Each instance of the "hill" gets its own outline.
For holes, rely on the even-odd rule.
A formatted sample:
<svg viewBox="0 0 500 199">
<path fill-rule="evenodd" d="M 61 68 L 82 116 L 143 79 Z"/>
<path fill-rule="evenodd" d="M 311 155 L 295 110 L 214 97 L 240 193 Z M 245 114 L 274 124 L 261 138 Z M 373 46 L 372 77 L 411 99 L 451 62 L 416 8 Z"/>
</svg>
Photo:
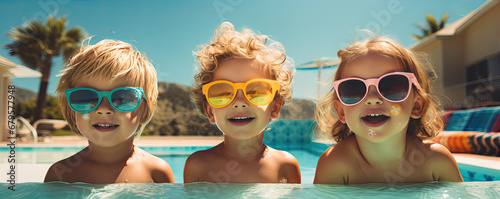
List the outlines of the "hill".
<svg viewBox="0 0 500 199">
<path fill-rule="evenodd" d="M 37 97 L 37 93 L 22 88 L 16 87 L 14 95 L 15 97 L 15 103 L 20 102 L 20 103 L 35 99 Z"/>
</svg>

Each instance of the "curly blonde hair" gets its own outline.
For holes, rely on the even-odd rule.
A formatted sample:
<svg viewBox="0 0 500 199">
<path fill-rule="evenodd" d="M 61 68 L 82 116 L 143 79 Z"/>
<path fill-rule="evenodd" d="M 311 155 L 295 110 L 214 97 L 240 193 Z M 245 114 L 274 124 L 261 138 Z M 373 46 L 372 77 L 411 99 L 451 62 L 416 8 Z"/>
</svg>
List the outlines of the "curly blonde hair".
<svg viewBox="0 0 500 199">
<path fill-rule="evenodd" d="M 291 99 L 292 93 L 292 78 L 295 71 L 293 60 L 285 55 L 285 51 L 283 46 L 280 42 L 273 41 L 265 35 L 260 35 L 249 29 L 244 29 L 240 32 L 236 31 L 233 25 L 229 22 L 225 22 L 220 25 L 216 31 L 211 44 L 199 46 L 199 51 L 195 54 L 201 65 L 197 69 L 198 73 L 194 77 L 195 81 L 192 90 L 191 98 L 197 109 L 203 116 L 207 116 L 203 109 L 203 104 L 207 101 L 202 91 L 202 86 L 207 83 L 213 81 L 213 75 L 217 68 L 220 62 L 232 59 L 241 59 L 254 60 L 262 64 L 271 79 L 279 81 L 280 87 L 279 94 L 274 99 L 283 102 Z"/>
<path fill-rule="evenodd" d="M 410 118 L 407 133 L 425 139 L 434 138 L 443 128 L 443 122 L 439 114 L 441 112 L 438 106 L 439 104 L 437 98 L 431 95 L 430 83 L 427 75 L 431 76 L 435 77 L 435 73 L 429 66 L 427 69 L 427 74 L 424 71 L 424 65 L 418 61 L 414 53 L 406 49 L 394 41 L 387 38 L 378 37 L 374 39 L 368 39 L 363 41 L 355 42 L 337 53 L 340 63 L 336 72 L 335 72 L 333 81 L 341 79 L 341 73 L 350 63 L 363 56 L 370 54 L 377 54 L 392 58 L 402 66 L 403 72 L 410 72 L 415 75 L 422 89 L 421 90 L 413 88 L 413 91 L 424 100 L 423 115 L 418 119 Z M 337 142 L 342 140 L 352 134 L 348 126 L 336 118 L 333 102 L 338 99 L 332 86 L 325 98 L 321 99 L 315 112 L 315 117 L 318 124 L 315 132 L 317 137 L 321 138 L 328 137 L 332 137 Z"/>
<path fill-rule="evenodd" d="M 59 95 L 60 105 L 64 116 L 73 132 L 81 134 L 76 125 L 76 121 L 74 112 L 69 106 L 64 91 L 67 89 L 74 88 L 76 84 L 83 79 L 92 78 L 97 78 L 108 79 L 112 81 L 119 78 L 124 78 L 130 81 L 130 86 L 143 88 L 146 100 L 142 103 L 146 103 L 140 121 L 147 121 L 137 129 L 136 136 L 140 136 L 145 126 L 152 118 L 157 105 L 158 90 L 156 72 L 155 68 L 144 55 L 137 51 L 129 44 L 121 41 L 107 40 L 103 40 L 94 45 L 84 45 L 85 41 L 90 42 L 91 37 L 86 39 L 82 42 L 82 46 L 78 53 L 71 58 L 65 70 L 60 74 L 61 78 L 56 91 Z"/>
</svg>

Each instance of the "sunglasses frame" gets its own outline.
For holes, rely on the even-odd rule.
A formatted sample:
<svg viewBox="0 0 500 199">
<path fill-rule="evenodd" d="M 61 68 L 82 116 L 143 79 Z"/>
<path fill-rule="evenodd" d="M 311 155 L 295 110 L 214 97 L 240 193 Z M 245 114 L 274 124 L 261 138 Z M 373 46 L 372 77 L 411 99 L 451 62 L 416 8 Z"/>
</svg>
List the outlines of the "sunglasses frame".
<svg viewBox="0 0 500 199">
<path fill-rule="evenodd" d="M 122 87 L 116 88 L 110 91 L 99 91 L 92 88 L 80 87 L 78 88 L 65 89 L 65 94 L 68 104 L 73 111 L 80 113 L 86 113 L 90 112 L 94 110 L 99 106 L 102 101 L 103 97 L 106 97 L 113 108 L 119 111 L 124 112 L 132 112 L 136 110 L 137 110 L 140 105 L 142 97 L 146 101 L 147 101 L 145 97 L 144 98 L 145 95 L 143 89 L 138 87 Z M 74 109 L 70 101 L 70 97 L 69 97 L 72 93 L 76 91 L 80 91 L 81 90 L 92 91 L 96 93 L 97 93 L 99 99 L 97 103 L 94 107 L 87 111 L 79 111 Z M 116 107 L 115 106 L 112 101 L 111 96 L 113 93 L 119 90 L 125 90 L 125 89 L 129 90 L 133 90 L 135 93 L 140 95 L 138 98 L 138 106 L 134 109 L 129 111 L 125 111 L 121 110 Z"/>
<path fill-rule="evenodd" d="M 365 100 L 367 96 L 369 91 L 369 87 L 373 84 L 376 88 L 377 93 L 384 99 L 390 102 L 395 103 L 405 101 L 408 97 L 410 93 L 412 88 L 411 84 L 415 85 L 417 89 L 421 90 L 421 87 L 417 79 L 413 73 L 407 72 L 391 72 L 393 73 L 388 73 L 377 78 L 364 79 L 358 78 L 352 77 L 354 78 L 348 78 L 334 81 L 333 86 L 335 90 L 335 92 L 338 98 L 341 103 L 347 106 L 353 106 L 358 104 Z M 393 75 L 401 75 L 406 77 L 407 78 L 410 85 L 408 89 L 407 93 L 404 99 L 400 100 L 390 100 L 388 99 L 380 93 L 379 87 L 378 85 L 380 81 L 381 80 L 386 77 Z M 362 82 L 363 82 L 366 87 L 366 91 L 362 99 L 357 102 L 358 103 L 351 104 L 347 104 L 343 102 L 339 94 L 338 89 L 339 85 L 344 82 L 349 80 L 358 80 Z"/>
<path fill-rule="evenodd" d="M 221 108 L 226 106 L 232 103 L 235 98 L 237 94 L 237 92 L 240 88 L 242 90 L 245 97 L 249 102 L 257 106 L 267 105 L 271 103 L 272 99 L 269 103 L 265 104 L 258 104 L 250 100 L 246 93 L 246 88 L 250 83 L 259 82 L 264 82 L 268 83 L 271 87 L 271 91 L 274 99 L 278 90 L 280 89 L 280 87 L 279 83 L 275 80 L 268 79 L 262 78 L 256 78 L 243 83 L 234 83 L 230 81 L 224 80 L 219 80 L 208 83 L 202 86 L 202 91 L 208 103 L 212 106 L 216 108 Z M 213 85 L 217 84 L 220 83 L 225 83 L 231 85 L 233 89 L 234 94 L 229 102 L 223 105 L 216 106 L 210 102 L 208 95 L 209 88 Z"/>
</svg>

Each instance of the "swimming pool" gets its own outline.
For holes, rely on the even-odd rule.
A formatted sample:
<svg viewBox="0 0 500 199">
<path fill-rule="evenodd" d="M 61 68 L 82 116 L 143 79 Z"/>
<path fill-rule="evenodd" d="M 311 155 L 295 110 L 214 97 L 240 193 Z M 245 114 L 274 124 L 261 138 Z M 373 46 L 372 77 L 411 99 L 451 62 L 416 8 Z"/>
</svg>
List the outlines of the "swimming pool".
<svg viewBox="0 0 500 199">
<path fill-rule="evenodd" d="M 431 183 L 404 183 L 391 185 L 383 184 L 341 185 L 286 184 L 265 184 L 261 183 L 251 184 L 207 183 L 191 183 L 187 184 L 177 183 L 130 183 L 97 185 L 96 184 L 50 182 L 52 183 L 24 183 L 17 185 L 20 188 L 15 192 L 7 189 L 5 184 L 2 184 L 2 188 L 0 194 L 4 198 L 265 198 L 366 198 L 370 197 L 383 198 L 498 198 L 500 195 L 500 189 L 496 181 L 489 182 L 474 182 L 452 183 L 447 182 Z"/>
<path fill-rule="evenodd" d="M 83 149 L 83 147 L 18 147 L 16 150 L 16 163 L 24 165 L 24 169 L 18 172 L 22 175 L 25 169 L 32 167 L 41 170 L 37 173 L 38 179 L 21 182 L 43 182 L 44 175 L 49 166 L 59 160 L 66 158 Z M 183 183 L 183 171 L 185 162 L 189 155 L 196 151 L 211 148 L 208 146 L 187 146 L 185 147 L 140 147 L 144 150 L 165 160 L 172 168 L 177 183 Z M 273 147 L 288 151 L 297 158 L 300 166 L 302 180 L 302 184 L 312 184 L 314 179 L 316 165 L 322 150 L 307 150 L 310 148 L 301 148 L 286 146 Z M 491 169 L 464 164 L 458 164 L 465 182 L 490 181 L 500 181 L 500 170 Z M 5 171 L 8 167 L 7 158 L 2 158 L 0 161 L 0 172 Z M 0 157 L 8 157 L 8 147 L 0 147 Z M 40 164 L 43 167 L 35 167 Z"/>
<path fill-rule="evenodd" d="M 401 197 L 424 198 L 500 198 L 500 189 L 498 185 L 500 178 L 500 171 L 496 170 L 465 165 L 459 165 L 465 181 L 477 181 L 494 180 L 489 182 L 474 182 L 454 183 L 442 182 L 426 183 L 376 184 L 354 185 L 313 185 L 316 164 L 320 154 L 319 150 L 313 151 L 302 149 L 286 149 L 298 159 L 302 176 L 302 184 L 259 184 L 197 183 L 183 184 L 183 169 L 185 161 L 189 155 L 195 151 L 206 149 L 211 147 L 191 146 L 189 147 L 140 147 L 145 150 L 165 160 L 171 165 L 177 183 L 171 184 L 143 183 L 97 185 L 81 183 L 40 183 L 46 171 L 37 171 L 40 177 L 35 182 L 17 183 L 15 192 L 7 189 L 9 184 L 2 182 L 0 196 L 21 197 L 52 198 L 56 197 L 87 198 L 131 198 L 140 197 L 163 198 L 191 198 L 195 197 L 210 198 L 305 198 L 344 197 L 349 198 L 354 197 L 383 196 L 389 198 Z M 18 164 L 26 166 L 19 173 L 27 172 L 25 168 L 41 168 L 36 166 L 43 165 L 46 170 L 52 163 L 69 156 L 82 149 L 84 147 L 19 147 L 16 151 Z M 0 146 L 0 156 L 7 157 L 8 149 Z M 6 159 L 1 159 L 0 164 L 2 173 L 7 167 Z"/>
</svg>

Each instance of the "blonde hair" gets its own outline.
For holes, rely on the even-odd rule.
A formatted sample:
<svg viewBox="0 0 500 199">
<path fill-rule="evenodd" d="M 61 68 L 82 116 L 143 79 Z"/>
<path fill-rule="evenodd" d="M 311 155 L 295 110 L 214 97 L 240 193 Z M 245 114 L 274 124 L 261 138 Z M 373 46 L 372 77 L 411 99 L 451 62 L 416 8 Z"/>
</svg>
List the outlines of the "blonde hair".
<svg viewBox="0 0 500 199">
<path fill-rule="evenodd" d="M 401 65 L 403 72 L 410 72 L 415 75 L 422 89 L 413 89 L 424 101 L 423 115 L 418 119 L 410 118 L 407 130 L 407 134 L 411 134 L 424 139 L 433 138 L 443 129 L 443 122 L 439 115 L 440 111 L 438 107 L 439 103 L 437 99 L 431 95 L 431 90 L 429 80 L 423 69 L 424 65 L 417 60 L 415 54 L 401 46 L 391 39 L 378 37 L 374 39 L 368 39 L 363 41 L 355 42 L 337 53 L 340 63 L 336 72 L 335 72 L 333 81 L 341 79 L 341 73 L 350 63 L 363 56 L 370 54 L 376 54 L 385 56 L 391 58 Z M 318 125 L 315 132 L 317 137 L 332 136 L 337 142 L 342 140 L 352 134 L 348 126 L 333 116 L 334 111 L 333 103 L 337 98 L 333 86 L 324 98 L 320 100 L 315 115 Z M 428 75 L 435 75 L 434 71 L 428 66 Z"/>
<path fill-rule="evenodd" d="M 259 35 L 249 29 L 243 29 L 241 32 L 235 31 L 234 26 L 229 22 L 225 22 L 220 25 L 216 31 L 211 44 L 199 46 L 199 50 L 196 56 L 200 63 L 200 67 L 197 68 L 198 72 L 194 77 L 195 81 L 193 86 L 191 98 L 197 109 L 202 115 L 206 116 L 202 105 L 207 101 L 202 92 L 202 86 L 207 83 L 211 82 L 213 78 L 213 74 L 216 70 L 220 62 L 232 59 L 239 59 L 254 60 L 262 64 L 271 78 L 278 81 L 280 85 L 279 95 L 275 96 L 275 100 L 281 100 L 281 102 L 291 99 L 292 93 L 292 78 L 295 71 L 293 60 L 285 55 L 285 50 L 281 43 L 271 40 L 265 35 Z"/>
<path fill-rule="evenodd" d="M 82 46 L 78 53 L 72 57 L 68 64 L 66 69 L 62 71 L 60 80 L 56 91 L 59 95 L 59 100 L 63 114 L 73 132 L 81 134 L 77 128 L 74 111 L 69 106 L 64 91 L 67 89 L 74 88 L 76 84 L 83 79 L 92 78 L 108 79 L 113 81 L 119 78 L 124 78 L 130 81 L 130 86 L 143 88 L 146 100 L 142 100 L 146 105 L 140 120 L 145 122 L 136 133 L 136 137 L 141 134 L 145 126 L 152 118 L 157 105 L 157 101 L 158 93 L 156 71 L 154 67 L 143 54 L 137 51 L 129 44 L 121 41 L 107 40 L 103 40 L 94 45 L 88 45 L 90 41 L 91 37 L 86 39 L 82 42 Z M 86 40 L 87 45 L 83 45 Z"/>
</svg>

